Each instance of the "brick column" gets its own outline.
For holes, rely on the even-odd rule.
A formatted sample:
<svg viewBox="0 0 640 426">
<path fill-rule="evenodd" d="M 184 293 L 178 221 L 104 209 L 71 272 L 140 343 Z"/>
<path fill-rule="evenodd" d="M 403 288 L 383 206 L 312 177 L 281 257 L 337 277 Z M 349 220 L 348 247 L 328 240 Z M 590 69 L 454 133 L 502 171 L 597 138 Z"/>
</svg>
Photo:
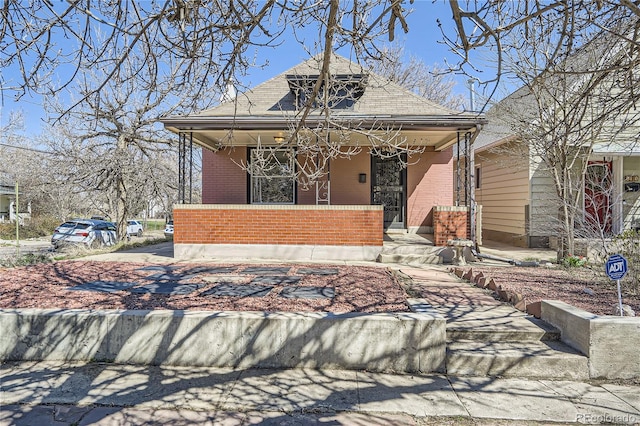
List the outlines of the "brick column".
<svg viewBox="0 0 640 426">
<path fill-rule="evenodd" d="M 435 206 L 433 210 L 434 234 L 434 242 L 436 246 L 446 246 L 449 239 L 465 239 L 469 238 L 469 232 L 468 207 L 464 206 Z"/>
</svg>

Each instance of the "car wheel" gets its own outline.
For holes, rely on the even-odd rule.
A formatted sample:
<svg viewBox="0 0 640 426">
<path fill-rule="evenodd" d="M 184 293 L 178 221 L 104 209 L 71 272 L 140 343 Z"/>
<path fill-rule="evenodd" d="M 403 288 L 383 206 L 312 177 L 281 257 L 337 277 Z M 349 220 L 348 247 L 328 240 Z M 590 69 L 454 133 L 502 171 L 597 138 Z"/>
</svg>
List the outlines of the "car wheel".
<svg viewBox="0 0 640 426">
<path fill-rule="evenodd" d="M 90 244 L 90 248 L 92 249 L 96 249 L 100 248 L 100 243 L 96 237 Z"/>
<path fill-rule="evenodd" d="M 143 233 L 142 229 L 140 229 L 139 231 L 138 229 L 137 235 L 138 237 L 142 237 Z"/>
</svg>

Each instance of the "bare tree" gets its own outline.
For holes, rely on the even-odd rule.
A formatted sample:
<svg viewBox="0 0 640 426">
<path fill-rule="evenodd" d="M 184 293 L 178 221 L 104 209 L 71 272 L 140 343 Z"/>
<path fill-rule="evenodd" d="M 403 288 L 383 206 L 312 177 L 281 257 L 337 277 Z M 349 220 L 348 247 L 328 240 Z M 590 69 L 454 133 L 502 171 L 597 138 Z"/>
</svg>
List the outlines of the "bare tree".
<svg viewBox="0 0 640 426">
<path fill-rule="evenodd" d="M 334 126 L 329 104 L 316 104 L 323 89 L 335 86 L 329 71 L 332 51 L 348 46 L 358 59 L 379 58 L 382 53 L 376 44 L 385 36 L 392 42 L 398 25 L 407 33 L 405 0 L 369 0 L 356 2 L 268 0 L 264 2 L 249 0 L 226 1 L 172 0 L 161 2 L 90 2 L 86 0 L 70 0 L 58 3 L 36 0 L 29 1 L 7 0 L 1 10 L 0 39 L 1 48 L 0 65 L 19 75 L 15 80 L 6 82 L 0 89 L 13 91 L 18 98 L 28 92 L 49 96 L 73 93 L 71 101 L 60 102 L 50 110 L 85 152 L 106 157 L 109 161 L 87 168 L 88 160 L 76 155 L 77 182 L 84 181 L 85 185 L 112 191 L 118 201 L 116 211 L 121 236 L 127 214 L 133 179 L 140 167 L 166 139 L 149 126 L 161 115 L 185 114 L 214 103 L 230 82 L 238 83 L 249 68 L 264 65 L 254 62 L 253 48 L 274 47 L 291 34 L 311 53 L 321 52 L 320 77 L 310 86 L 300 114 L 292 118 L 290 144 L 309 137 L 307 131 L 315 127 L 305 122 L 311 110 L 322 109 L 325 122 L 317 127 L 323 133 Z M 300 36 L 298 28 L 317 27 L 317 39 L 309 41 L 308 32 Z M 345 155 L 330 148 L 332 155 Z"/>
<path fill-rule="evenodd" d="M 640 100 L 640 94 L 629 85 L 629 72 L 638 76 L 639 55 L 637 50 L 608 33 L 595 34 L 591 41 L 569 55 L 555 60 L 548 56 L 554 52 L 555 40 L 545 36 L 546 29 L 540 28 L 541 33 L 531 45 L 519 51 L 511 50 L 503 54 L 503 64 L 524 86 L 499 103 L 492 115 L 506 125 L 523 143 L 533 161 L 531 168 L 551 178 L 554 197 L 544 201 L 536 200 L 541 209 L 536 214 L 545 214 L 552 218 L 546 226 L 560 225 L 554 230 L 563 236 L 560 257 L 575 252 L 575 236 L 605 238 L 611 236 L 612 228 L 600 217 L 585 218 L 585 205 L 601 212 L 603 208 L 593 205 L 595 199 L 588 196 L 584 189 L 597 183 L 587 172 L 590 157 L 595 147 L 618 143 L 630 150 L 637 143 L 640 126 L 640 112 L 636 106 Z M 593 193 L 611 192 L 601 182 Z M 552 221 L 558 211 L 559 222 Z M 607 214 L 609 223 L 612 215 Z"/>
<path fill-rule="evenodd" d="M 425 147 L 413 145 L 403 133 L 401 126 L 377 118 L 348 113 L 354 104 L 358 102 L 369 87 L 369 94 L 374 90 L 385 91 L 393 85 L 393 90 L 402 91 L 398 85 L 381 76 L 369 72 L 367 68 L 354 65 L 344 58 L 333 55 L 328 63 L 322 55 L 306 62 L 305 68 L 299 74 L 286 76 L 292 96 L 285 102 L 278 104 L 284 117 L 282 140 L 275 145 L 270 141 L 262 141 L 259 136 L 253 141 L 258 149 L 254 150 L 251 160 L 237 164 L 254 176 L 267 176 L 272 175 L 294 177 L 302 189 L 307 190 L 314 185 L 326 185 L 330 161 L 340 158 L 349 158 L 367 149 L 372 155 L 384 158 L 395 157 L 405 168 L 409 161 L 416 161 L 417 155 L 425 151 Z M 234 130 L 232 128 L 220 142 L 222 146 L 232 146 Z M 240 99 L 239 108 L 245 108 L 252 103 L 250 99 Z M 422 105 L 423 100 L 416 96 L 412 97 Z M 333 69 L 325 68 L 325 64 L 335 65 Z M 285 150 L 287 158 L 282 157 Z"/>
<path fill-rule="evenodd" d="M 15 90 L 18 97 L 27 92 L 50 94 L 62 91 L 81 78 L 85 70 L 101 69 L 105 71 L 66 111 L 107 90 L 111 80 L 118 77 L 136 79 L 136 75 L 121 72 L 131 56 L 144 57 L 147 63 L 156 64 L 169 60 L 177 65 L 177 81 L 172 85 L 179 92 L 181 84 L 189 84 L 204 75 L 203 83 L 213 81 L 222 91 L 229 81 L 241 81 L 237 77 L 254 65 L 252 47 L 276 47 L 291 31 L 298 39 L 298 29 L 313 26 L 319 28 L 316 42 L 299 39 L 308 48 L 328 53 L 343 46 L 351 46 L 359 58 L 380 56 L 376 42 L 384 35 L 393 40 L 397 25 L 408 31 L 403 0 L 370 0 L 354 2 L 269 0 L 262 2 L 251 0 L 222 1 L 170 0 L 159 2 L 93 2 L 86 0 L 69 0 L 65 2 L 6 0 L 0 12 L 2 19 L 0 23 L 1 67 L 16 70 L 20 77 L 2 88 Z M 162 84 L 162 67 L 157 66 L 144 83 L 148 86 Z M 208 86 L 203 84 L 192 100 L 203 98 Z"/>
<path fill-rule="evenodd" d="M 40 201 L 38 191 L 32 191 L 32 185 L 40 171 L 39 163 L 46 153 L 41 150 L 31 146 L 28 139 L 22 134 L 24 127 L 24 116 L 22 112 L 18 111 L 11 114 L 8 123 L 0 128 L 0 183 L 13 185 L 18 184 L 21 196 L 21 206 Z"/>
<path fill-rule="evenodd" d="M 622 72 L 626 73 L 625 79 L 637 82 L 638 75 L 632 71 L 636 61 L 634 52 L 640 47 L 640 8 L 637 3 L 629 0 L 594 0 L 541 2 L 532 0 L 497 2 L 492 0 L 470 1 L 449 0 L 456 32 L 443 31 L 444 41 L 459 58 L 458 62 L 449 64 L 450 71 L 467 75 L 477 80 L 485 95 L 486 101 L 490 102 L 502 83 L 520 85 L 520 80 L 510 69 L 513 62 L 508 56 L 512 52 L 519 52 L 533 74 L 539 74 L 572 56 L 598 34 L 606 35 L 609 39 L 617 40 L 624 45 L 630 55 L 628 59 L 614 65 Z M 539 43 L 544 43 L 546 50 L 537 48 Z M 564 72 L 580 73 L 580 70 L 564 70 Z"/>
<path fill-rule="evenodd" d="M 164 70 L 162 75 L 157 74 L 155 69 L 160 63 L 129 55 L 116 76 L 107 81 L 100 93 L 92 93 L 92 86 L 97 81 L 101 81 L 104 76 L 98 69 L 86 72 L 83 81 L 72 83 L 83 100 L 76 107 L 65 112 L 67 106 L 53 101 L 47 104 L 48 109 L 60 117 L 60 124 L 64 137 L 48 142 L 49 149 L 57 154 L 58 168 L 74 186 L 81 188 L 83 193 L 96 196 L 97 206 L 107 206 L 110 215 L 117 223 L 119 237 L 125 236 L 127 219 L 145 209 L 144 201 L 175 189 L 176 174 L 173 166 L 176 162 L 176 153 L 170 148 L 171 136 L 156 124 L 161 114 L 181 112 L 182 105 L 203 86 L 180 83 L 184 95 L 177 97 L 171 82 L 177 78 L 178 67 L 172 67 L 172 63 L 161 63 Z M 162 77 L 164 81 L 140 87 L 140 82 Z"/>
<path fill-rule="evenodd" d="M 413 55 L 409 56 L 408 60 L 404 60 L 404 48 L 398 44 L 382 49 L 381 60 L 369 60 L 368 64 L 372 72 L 380 75 L 431 101 L 454 110 L 462 110 L 465 105 L 465 99 L 463 95 L 453 93 L 455 82 L 444 66 L 436 63 L 430 67 L 421 59 Z"/>
<path fill-rule="evenodd" d="M 517 2 L 465 1 L 452 0 L 450 4 L 456 28 L 455 34 L 445 34 L 445 40 L 459 56 L 459 62 L 450 65 L 450 69 L 477 79 L 488 100 L 500 89 L 500 82 L 521 88 L 502 102 L 496 112 L 520 139 L 534 160 L 532 167 L 550 176 L 553 182 L 554 204 L 545 212 L 553 217 L 559 217 L 559 227 L 555 229 L 564 239 L 559 256 L 573 252 L 575 235 L 585 235 L 590 228 L 593 234 L 594 218 L 585 220 L 584 197 L 585 179 L 589 157 L 596 145 L 612 144 L 623 140 L 629 148 L 638 141 L 639 114 L 637 109 L 640 56 L 640 9 L 635 2 L 604 0 L 535 2 L 526 0 Z M 604 225 L 597 236 L 601 237 L 610 232 Z"/>
</svg>

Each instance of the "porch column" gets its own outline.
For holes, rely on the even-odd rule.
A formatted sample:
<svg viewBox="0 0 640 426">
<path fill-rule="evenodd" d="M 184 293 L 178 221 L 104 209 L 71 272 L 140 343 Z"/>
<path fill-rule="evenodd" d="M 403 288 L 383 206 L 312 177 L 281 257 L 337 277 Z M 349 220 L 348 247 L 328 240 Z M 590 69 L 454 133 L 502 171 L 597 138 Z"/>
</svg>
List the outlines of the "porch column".
<svg viewBox="0 0 640 426">
<path fill-rule="evenodd" d="M 623 157 L 617 156 L 612 159 L 614 193 L 612 229 L 613 233 L 616 234 L 620 233 L 624 228 L 624 221 L 623 206 L 625 193 L 624 186 L 624 180 Z"/>
</svg>

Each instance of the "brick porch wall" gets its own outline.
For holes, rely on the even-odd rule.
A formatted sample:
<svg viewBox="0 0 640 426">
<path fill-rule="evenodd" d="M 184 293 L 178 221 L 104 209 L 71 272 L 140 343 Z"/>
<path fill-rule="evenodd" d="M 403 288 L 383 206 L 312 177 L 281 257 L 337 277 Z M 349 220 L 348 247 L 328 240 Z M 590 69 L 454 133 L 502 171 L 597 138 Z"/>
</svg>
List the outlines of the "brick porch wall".
<svg viewBox="0 0 640 426">
<path fill-rule="evenodd" d="M 469 239 L 468 218 L 468 207 L 442 206 L 436 206 L 433 210 L 434 241 L 436 246 L 446 246 L 449 239 Z"/>
<path fill-rule="evenodd" d="M 366 246 L 383 246 L 383 211 L 381 206 L 311 206 L 289 205 L 175 205 L 174 210 L 174 243 L 181 244 L 258 244 L 303 245 Z"/>
</svg>

